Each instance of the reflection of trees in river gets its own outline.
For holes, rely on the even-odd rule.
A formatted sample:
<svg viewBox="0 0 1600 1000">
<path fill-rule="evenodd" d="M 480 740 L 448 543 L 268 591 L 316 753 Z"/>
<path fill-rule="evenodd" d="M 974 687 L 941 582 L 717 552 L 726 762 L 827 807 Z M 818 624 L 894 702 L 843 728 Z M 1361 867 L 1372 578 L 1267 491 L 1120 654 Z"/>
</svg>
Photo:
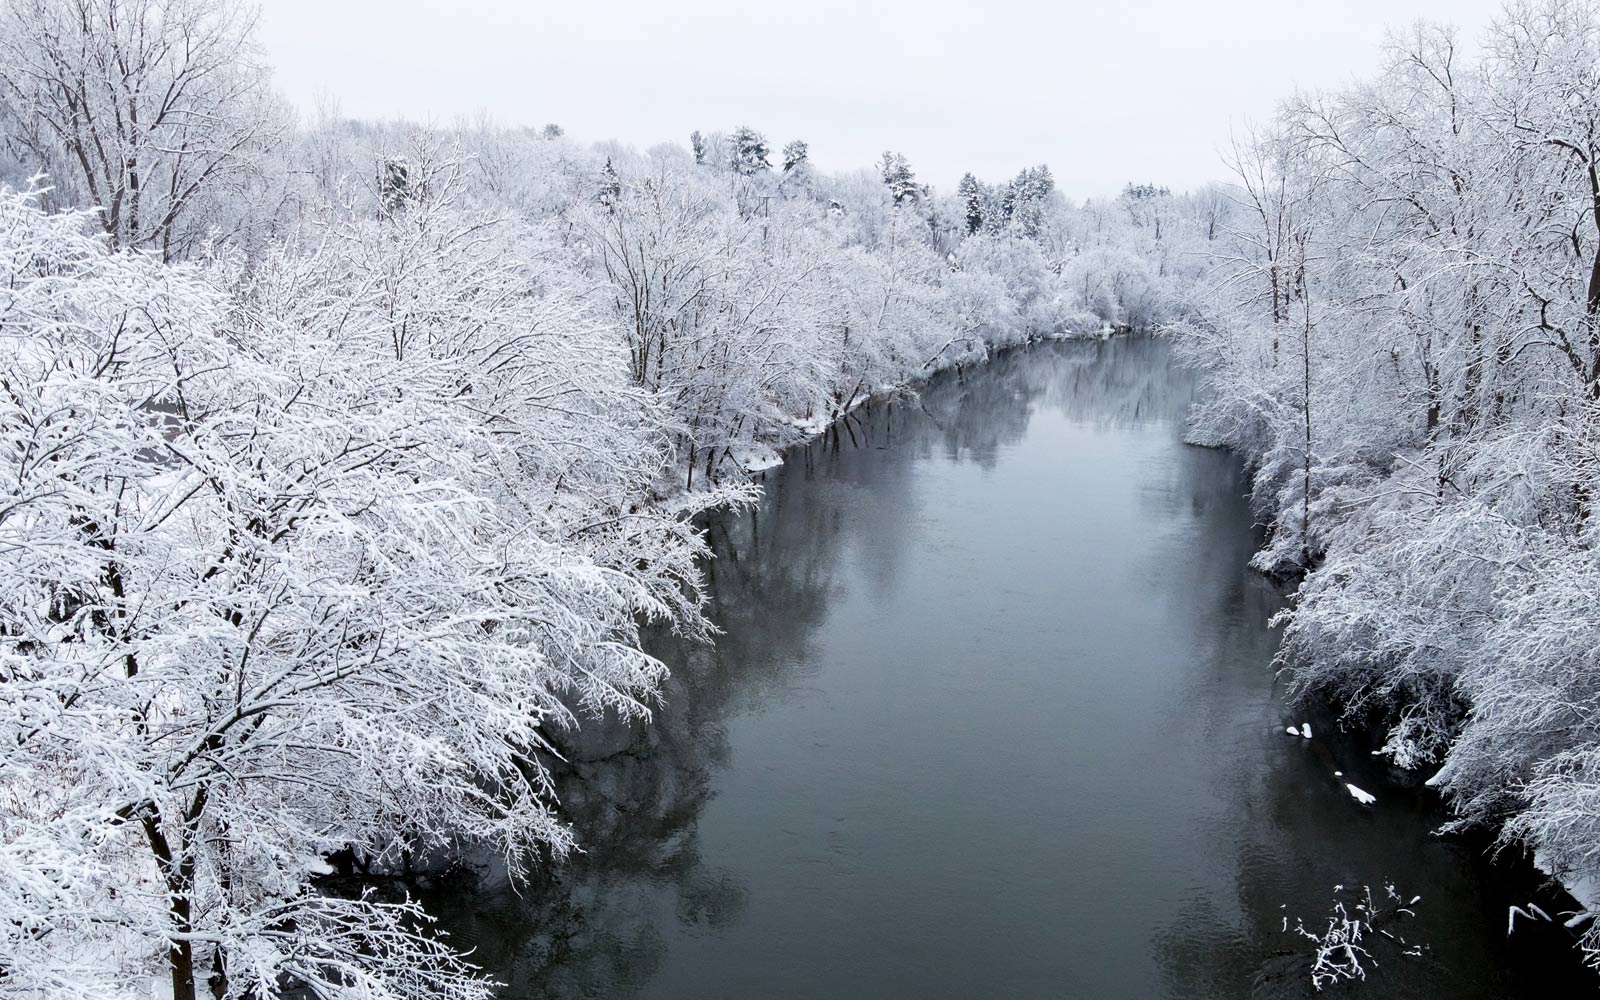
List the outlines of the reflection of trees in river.
<svg viewBox="0 0 1600 1000">
<path fill-rule="evenodd" d="M 583 852 L 554 867 L 546 863 L 525 887 L 474 885 L 468 875 L 447 880 L 429 900 L 458 944 L 477 948 L 473 959 L 509 985 L 509 996 L 623 996 L 648 979 L 664 952 L 657 922 L 671 919 L 712 928 L 738 919 L 744 892 L 730 874 L 706 863 L 698 848 L 696 826 L 711 792 L 711 775 L 728 757 L 725 722 L 731 713 L 768 697 L 791 681 L 785 669 L 800 658 L 825 604 L 839 531 L 825 504 L 817 503 L 805 489 L 787 489 L 780 474 L 758 511 L 720 519 L 708 529 L 715 558 L 707 568 L 707 585 L 721 634 L 714 649 L 664 634 L 653 637 L 652 650 L 673 668 L 653 720 L 649 725 L 588 721 L 581 730 L 556 741 L 566 761 L 553 763 L 563 815 L 576 829 Z"/>
<path fill-rule="evenodd" d="M 928 422 L 910 422 L 908 437 L 924 451 L 936 446 L 949 460 L 968 460 L 988 469 L 996 463 L 1001 449 L 1020 440 L 1039 406 L 1048 406 L 1073 420 L 1107 428 L 1181 421 L 1193 397 L 1192 380 L 1168 369 L 1168 344 L 1154 338 L 1117 338 L 1109 340 L 1049 342 L 1002 353 L 966 378 L 945 377 L 930 385 L 910 407 L 921 409 Z M 883 409 L 893 415 L 906 409 L 906 405 L 882 408 L 873 416 L 881 422 Z"/>
<path fill-rule="evenodd" d="M 1070 418 L 1103 427 L 1126 427 L 1162 423 L 1171 424 L 1176 435 L 1194 397 L 1193 380 L 1183 372 L 1168 369 L 1169 347 L 1165 341 L 1151 338 L 1117 338 L 1101 342 L 1071 342 L 1057 346 L 1064 362 L 1048 386 L 1048 401 Z"/>
<path fill-rule="evenodd" d="M 858 551 L 875 579 L 892 578 L 916 521 L 893 495 L 910 490 L 916 457 L 930 455 L 992 468 L 1003 449 L 1021 439 L 1039 406 L 1056 408 L 1073 418 L 1113 424 L 1179 419 L 1188 400 L 1186 387 L 1165 375 L 1165 344 L 1147 340 L 1115 340 L 1105 343 L 1063 343 L 1004 353 L 964 378 L 940 377 L 913 400 L 870 407 L 858 413 L 839 447 L 825 439 L 790 456 L 788 465 L 769 474 L 765 499 L 755 510 L 718 519 L 708 529 L 715 558 L 706 567 L 713 619 L 723 630 L 714 648 L 657 635 L 652 649 L 673 668 L 653 723 L 641 727 L 608 720 L 558 741 L 566 762 L 553 764 L 563 811 L 585 852 L 555 866 L 545 864 L 521 890 L 461 875 L 434 889 L 428 900 L 458 945 L 476 948 L 474 959 L 507 985 L 511 997 L 624 996 L 637 992 L 659 966 L 667 948 L 658 929 L 670 921 L 712 929 L 739 920 L 746 894 L 735 878 L 700 855 L 696 827 L 728 753 L 727 720 L 783 695 L 810 659 L 806 651 L 832 599 L 870 599 L 870 595 L 839 595 L 833 578 L 843 551 Z M 875 493 L 877 503 L 852 503 L 864 489 Z M 1217 524 L 1218 535 L 1237 534 L 1236 526 Z"/>
</svg>

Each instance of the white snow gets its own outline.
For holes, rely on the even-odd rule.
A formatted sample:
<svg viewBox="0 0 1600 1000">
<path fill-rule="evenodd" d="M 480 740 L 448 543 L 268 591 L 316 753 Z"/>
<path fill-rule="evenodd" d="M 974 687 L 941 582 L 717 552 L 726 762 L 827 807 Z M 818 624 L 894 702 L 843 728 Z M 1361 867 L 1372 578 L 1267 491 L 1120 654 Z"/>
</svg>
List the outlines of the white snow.
<svg viewBox="0 0 1600 1000">
<path fill-rule="evenodd" d="M 1533 920 L 1535 916 L 1547 922 L 1551 920 L 1548 914 L 1535 904 L 1529 901 L 1527 909 L 1514 905 L 1509 907 L 1508 914 L 1507 935 L 1510 936 L 1514 929 L 1515 919 L 1519 915 L 1528 920 Z"/>
<path fill-rule="evenodd" d="M 1569 875 L 1558 879 L 1568 893 L 1584 907 L 1584 911 L 1573 918 L 1566 925 L 1570 927 L 1588 917 L 1600 914 L 1600 876 L 1585 874 L 1581 875 Z M 1553 866 L 1542 850 L 1535 850 L 1533 860 L 1535 867 L 1546 874 L 1554 875 Z"/>
<path fill-rule="evenodd" d="M 1364 806 L 1369 806 L 1376 802 L 1376 798 L 1372 794 L 1365 791 L 1352 783 L 1345 782 L 1345 787 L 1353 798 L 1359 803 Z"/>
<path fill-rule="evenodd" d="M 738 466 L 748 472 L 754 473 L 782 465 L 782 457 L 776 450 L 764 444 L 751 442 L 735 445 L 730 450 L 731 457 Z"/>
</svg>

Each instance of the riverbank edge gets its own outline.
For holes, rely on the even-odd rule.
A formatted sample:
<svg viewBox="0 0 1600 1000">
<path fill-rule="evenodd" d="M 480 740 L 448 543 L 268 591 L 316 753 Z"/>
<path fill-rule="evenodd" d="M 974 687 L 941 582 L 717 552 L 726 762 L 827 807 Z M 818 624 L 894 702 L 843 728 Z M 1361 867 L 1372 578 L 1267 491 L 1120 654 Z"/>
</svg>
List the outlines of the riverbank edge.
<svg viewBox="0 0 1600 1000">
<path fill-rule="evenodd" d="M 1540 908 L 1568 920 L 1550 919 L 1543 921 L 1561 929 L 1578 963 L 1593 973 L 1600 988 L 1600 965 L 1585 959 L 1580 943 L 1580 928 L 1589 921 L 1600 920 L 1600 874 L 1564 878 L 1553 873 L 1535 848 L 1519 841 L 1504 841 L 1502 827 L 1473 831 L 1435 832 L 1436 836 L 1452 836 L 1472 845 L 1498 865 L 1505 850 L 1516 850 L 1518 857 L 1509 864 L 1538 876 L 1544 894 Z M 1315 699 L 1298 707 L 1325 713 L 1320 730 L 1331 724 L 1340 731 L 1374 747 L 1383 745 L 1385 724 L 1381 716 L 1353 725 L 1347 724 L 1346 705 L 1325 699 Z M 1381 790 L 1416 794 L 1420 788 L 1445 815 L 1451 814 L 1449 804 L 1428 777 L 1415 770 L 1406 770 L 1389 765 Z M 1264 568 L 1250 564 L 1250 570 L 1272 585 L 1285 601 L 1285 610 L 1291 610 L 1296 592 L 1318 565 L 1299 565 Z M 1254 464 L 1230 447 L 1193 442 L 1185 436 L 1186 445 L 1225 452 L 1239 460 L 1246 473 L 1254 472 Z M 1285 711 L 1292 713 L 1297 706 L 1295 699 L 1283 698 Z M 1517 913 L 1508 914 L 1508 936 L 1512 931 Z M 1396 780 L 1395 773 L 1406 775 L 1408 780 Z M 1372 757 L 1382 756 L 1378 750 L 1371 750 Z M 1535 921 L 1524 909 L 1523 916 Z"/>
<path fill-rule="evenodd" d="M 831 419 L 789 417 L 790 424 L 803 433 L 799 440 L 780 446 L 764 444 L 771 456 L 762 456 L 752 463 L 737 463 L 740 469 L 756 483 L 763 472 L 785 464 L 791 451 L 806 448 L 832 433 L 836 434 L 855 413 L 864 407 L 896 399 L 917 391 L 937 379 L 953 373 L 960 378 L 965 372 L 982 370 L 997 358 L 1043 344 L 1079 341 L 1104 341 L 1123 336 L 1157 336 L 1159 331 L 1103 327 L 1093 332 L 1085 333 L 1063 330 L 1028 337 L 1020 341 L 997 346 L 985 344 L 985 358 L 972 364 L 953 363 L 899 383 L 882 385 L 860 393 Z"/>
</svg>

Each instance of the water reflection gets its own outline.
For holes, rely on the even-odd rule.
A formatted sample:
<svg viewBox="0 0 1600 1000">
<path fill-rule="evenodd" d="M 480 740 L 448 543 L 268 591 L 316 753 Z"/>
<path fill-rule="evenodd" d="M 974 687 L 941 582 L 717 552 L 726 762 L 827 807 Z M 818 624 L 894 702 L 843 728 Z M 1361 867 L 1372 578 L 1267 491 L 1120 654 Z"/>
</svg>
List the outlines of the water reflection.
<svg viewBox="0 0 1600 1000">
<path fill-rule="evenodd" d="M 713 618 L 723 632 L 710 647 L 663 633 L 653 637 L 652 650 L 673 668 L 652 724 L 635 726 L 610 717 L 556 741 L 565 761 L 551 761 L 564 816 L 580 834 L 583 851 L 560 865 L 544 864 L 527 886 L 514 886 L 495 876 L 460 873 L 433 887 L 428 900 L 456 945 L 473 949 L 474 961 L 493 973 L 511 997 L 630 996 L 649 982 L 665 951 L 661 922 L 714 929 L 738 919 L 745 891 L 733 874 L 704 862 L 695 827 L 729 752 L 725 723 L 730 714 L 753 711 L 806 679 L 811 633 L 824 620 L 842 525 L 840 495 L 855 487 L 892 492 L 895 465 L 883 466 L 880 452 L 891 447 L 915 455 L 936 448 L 952 459 L 992 465 L 1001 447 L 1024 434 L 1034 401 L 1056 387 L 1052 379 L 1020 351 L 1002 357 L 979 376 L 941 380 L 914 400 L 872 407 L 858 414 L 842 442 L 821 441 L 792 455 L 787 466 L 767 474 L 763 503 L 746 514 L 717 519 L 707 529 L 714 557 L 705 568 Z M 890 517 L 862 532 L 877 555 L 869 561 L 882 576 L 892 576 L 904 520 Z M 1089 368 L 1095 353 L 1075 347 L 1062 350 L 1058 359 L 1074 368 Z M 821 478 L 835 487 L 827 493 L 812 485 Z"/>
<path fill-rule="evenodd" d="M 522 888 L 459 879 L 436 889 L 428 902 L 514 997 L 953 996 L 1290 997 L 1306 985 L 1303 946 L 1282 932 L 1283 919 L 1320 917 L 1335 883 L 1396 881 L 1425 897 L 1418 930 L 1435 944 L 1424 958 L 1383 963 L 1380 996 L 1521 996 L 1508 975 L 1536 961 L 1498 938 L 1496 906 L 1528 886 L 1487 878 L 1477 849 L 1427 838 L 1435 806 L 1417 794 L 1387 790 L 1378 810 L 1360 811 L 1331 780 L 1333 765 L 1382 788 L 1365 747 L 1322 739 L 1323 755 L 1287 739 L 1270 669 L 1278 594 L 1244 567 L 1256 539 L 1233 460 L 1179 442 L 1193 384 L 1170 370 L 1160 341 L 1125 339 L 1041 346 L 932 385 L 918 399 L 863 411 L 840 440 L 815 443 L 770 475 L 762 505 L 712 525 L 708 585 L 721 635 L 714 649 L 657 637 L 654 648 L 674 669 L 653 726 L 593 725 L 561 746 L 560 799 L 586 850 Z"/>
</svg>

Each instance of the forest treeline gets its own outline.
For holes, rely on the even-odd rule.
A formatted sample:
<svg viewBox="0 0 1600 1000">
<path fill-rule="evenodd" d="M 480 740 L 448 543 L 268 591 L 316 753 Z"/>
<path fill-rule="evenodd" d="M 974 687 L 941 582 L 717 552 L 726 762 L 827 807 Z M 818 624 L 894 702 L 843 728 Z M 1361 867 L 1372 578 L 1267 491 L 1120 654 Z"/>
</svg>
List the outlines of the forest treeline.
<svg viewBox="0 0 1600 1000">
<path fill-rule="evenodd" d="M 706 638 L 695 514 L 751 499 L 751 473 L 874 398 L 1030 340 L 1157 324 L 1175 316 L 1176 264 L 1144 217 L 1153 187 L 1101 202 L 1069 203 L 1044 166 L 942 195 L 920 182 L 903 154 L 848 175 L 815 170 L 804 140 L 777 147 L 752 127 L 710 130 L 644 151 L 571 142 L 558 127 L 350 121 L 330 103 L 297 112 L 273 92 L 250 5 L 229 0 L 7 0 L 0 4 L 0 751 L 0 995 L 35 998 L 148 996 L 152 977 L 176 998 L 276 996 L 282 988 L 348 998 L 486 997 L 490 989 L 403 898 L 324 890 L 334 866 L 383 875 L 470 851 L 496 850 L 512 871 L 582 840 L 560 815 L 548 770 L 552 732 L 606 711 L 645 718 L 666 669 L 639 644 L 645 622 Z"/>
</svg>

